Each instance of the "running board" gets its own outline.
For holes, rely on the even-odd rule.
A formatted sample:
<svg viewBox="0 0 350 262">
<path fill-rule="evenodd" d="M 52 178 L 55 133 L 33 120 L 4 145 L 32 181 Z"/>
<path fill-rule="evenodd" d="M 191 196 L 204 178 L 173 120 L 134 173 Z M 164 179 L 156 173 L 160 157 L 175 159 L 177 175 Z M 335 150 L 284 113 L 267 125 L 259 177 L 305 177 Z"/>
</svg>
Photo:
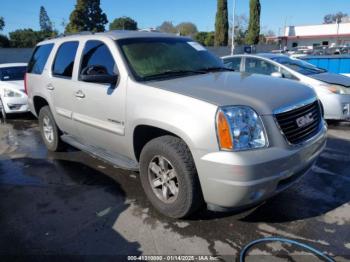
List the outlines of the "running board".
<svg viewBox="0 0 350 262">
<path fill-rule="evenodd" d="M 119 154 L 114 153 L 113 155 L 109 153 L 92 146 L 82 144 L 70 136 L 68 135 L 62 135 L 61 138 L 65 143 L 69 144 L 98 158 L 118 167 L 122 169 L 128 170 L 137 171 L 139 170 L 139 166 L 137 162 L 133 160 Z"/>
</svg>

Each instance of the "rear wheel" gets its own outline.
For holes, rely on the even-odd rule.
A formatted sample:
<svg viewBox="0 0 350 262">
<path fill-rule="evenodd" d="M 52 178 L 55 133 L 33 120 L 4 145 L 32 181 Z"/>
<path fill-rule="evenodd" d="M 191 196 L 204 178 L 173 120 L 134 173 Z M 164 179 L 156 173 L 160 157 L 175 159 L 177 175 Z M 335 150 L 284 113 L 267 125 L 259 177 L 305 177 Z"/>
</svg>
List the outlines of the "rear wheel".
<svg viewBox="0 0 350 262">
<path fill-rule="evenodd" d="M 39 125 L 42 137 L 45 144 L 47 148 L 51 151 L 61 151 L 64 149 L 65 145 L 63 141 L 62 141 L 60 137 L 62 133 L 61 132 L 57 126 L 54 119 L 50 109 L 49 106 L 46 106 L 42 107 L 39 113 Z"/>
<path fill-rule="evenodd" d="M 185 143 L 179 138 L 171 136 L 163 136 L 152 140 L 146 144 L 141 153 L 140 160 L 140 174 L 142 185 L 148 198 L 156 209 L 163 214 L 170 217 L 181 218 L 188 216 L 198 210 L 204 203 L 198 177 L 193 159 L 190 151 Z"/>
</svg>

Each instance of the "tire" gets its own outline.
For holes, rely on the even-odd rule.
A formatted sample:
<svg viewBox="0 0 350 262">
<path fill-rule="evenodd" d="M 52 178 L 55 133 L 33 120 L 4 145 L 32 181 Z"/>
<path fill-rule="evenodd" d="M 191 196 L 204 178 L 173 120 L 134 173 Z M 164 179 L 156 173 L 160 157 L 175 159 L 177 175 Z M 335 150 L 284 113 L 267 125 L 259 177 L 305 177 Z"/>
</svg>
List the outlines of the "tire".
<svg viewBox="0 0 350 262">
<path fill-rule="evenodd" d="M 198 177 L 194 162 L 190 151 L 186 144 L 179 138 L 168 135 L 156 138 L 147 143 L 142 150 L 140 158 L 140 177 L 143 188 L 147 196 L 155 208 L 161 213 L 167 216 L 175 218 L 182 218 L 187 217 L 195 212 L 202 206 L 204 202 Z M 168 179 L 173 176 L 172 180 L 163 180 L 168 190 L 166 195 L 170 195 L 169 199 L 165 201 L 163 192 L 164 184 L 158 187 L 152 186 L 153 181 L 157 180 L 158 185 L 162 175 L 157 177 L 157 172 L 153 172 L 154 169 L 161 172 L 161 159 L 163 159 L 166 172 L 168 172 Z M 152 168 L 158 164 L 158 168 Z M 177 190 L 173 187 L 177 185 Z M 174 170 L 176 176 L 174 178 Z"/>
<path fill-rule="evenodd" d="M 62 133 L 59 129 L 56 123 L 49 107 L 50 106 L 45 106 L 43 107 L 42 107 L 39 113 L 39 125 L 42 138 L 45 144 L 49 151 L 57 152 L 62 151 L 65 149 L 65 143 L 61 140 L 60 135 L 61 137 Z M 48 127 L 47 123 L 48 120 L 51 125 L 52 133 L 48 138 L 48 136 L 45 132 L 45 127 Z"/>
</svg>

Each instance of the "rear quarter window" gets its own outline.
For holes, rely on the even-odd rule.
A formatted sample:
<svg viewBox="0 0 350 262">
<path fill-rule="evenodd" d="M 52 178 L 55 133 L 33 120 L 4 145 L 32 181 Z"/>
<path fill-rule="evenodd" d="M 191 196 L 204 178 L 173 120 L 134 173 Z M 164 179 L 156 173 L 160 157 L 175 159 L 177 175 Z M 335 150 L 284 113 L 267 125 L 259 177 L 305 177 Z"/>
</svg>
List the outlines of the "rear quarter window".
<svg viewBox="0 0 350 262">
<path fill-rule="evenodd" d="M 37 74 L 42 74 L 43 71 L 48 58 L 51 52 L 54 45 L 55 44 L 46 44 L 44 45 L 40 45 L 36 47 L 30 60 L 28 64 L 28 67 L 27 71 L 28 73 Z"/>
</svg>

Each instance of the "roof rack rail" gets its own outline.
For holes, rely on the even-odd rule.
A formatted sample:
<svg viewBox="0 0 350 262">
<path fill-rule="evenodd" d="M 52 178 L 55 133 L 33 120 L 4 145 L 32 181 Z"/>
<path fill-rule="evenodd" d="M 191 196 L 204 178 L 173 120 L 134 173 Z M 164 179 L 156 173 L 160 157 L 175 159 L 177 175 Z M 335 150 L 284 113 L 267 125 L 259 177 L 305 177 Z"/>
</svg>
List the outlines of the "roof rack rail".
<svg viewBox="0 0 350 262">
<path fill-rule="evenodd" d="M 46 38 L 45 40 L 48 40 L 60 38 L 71 36 L 80 35 L 92 35 L 96 33 L 89 31 L 80 31 L 82 32 L 72 33 L 62 33 L 56 36 Z"/>
</svg>

